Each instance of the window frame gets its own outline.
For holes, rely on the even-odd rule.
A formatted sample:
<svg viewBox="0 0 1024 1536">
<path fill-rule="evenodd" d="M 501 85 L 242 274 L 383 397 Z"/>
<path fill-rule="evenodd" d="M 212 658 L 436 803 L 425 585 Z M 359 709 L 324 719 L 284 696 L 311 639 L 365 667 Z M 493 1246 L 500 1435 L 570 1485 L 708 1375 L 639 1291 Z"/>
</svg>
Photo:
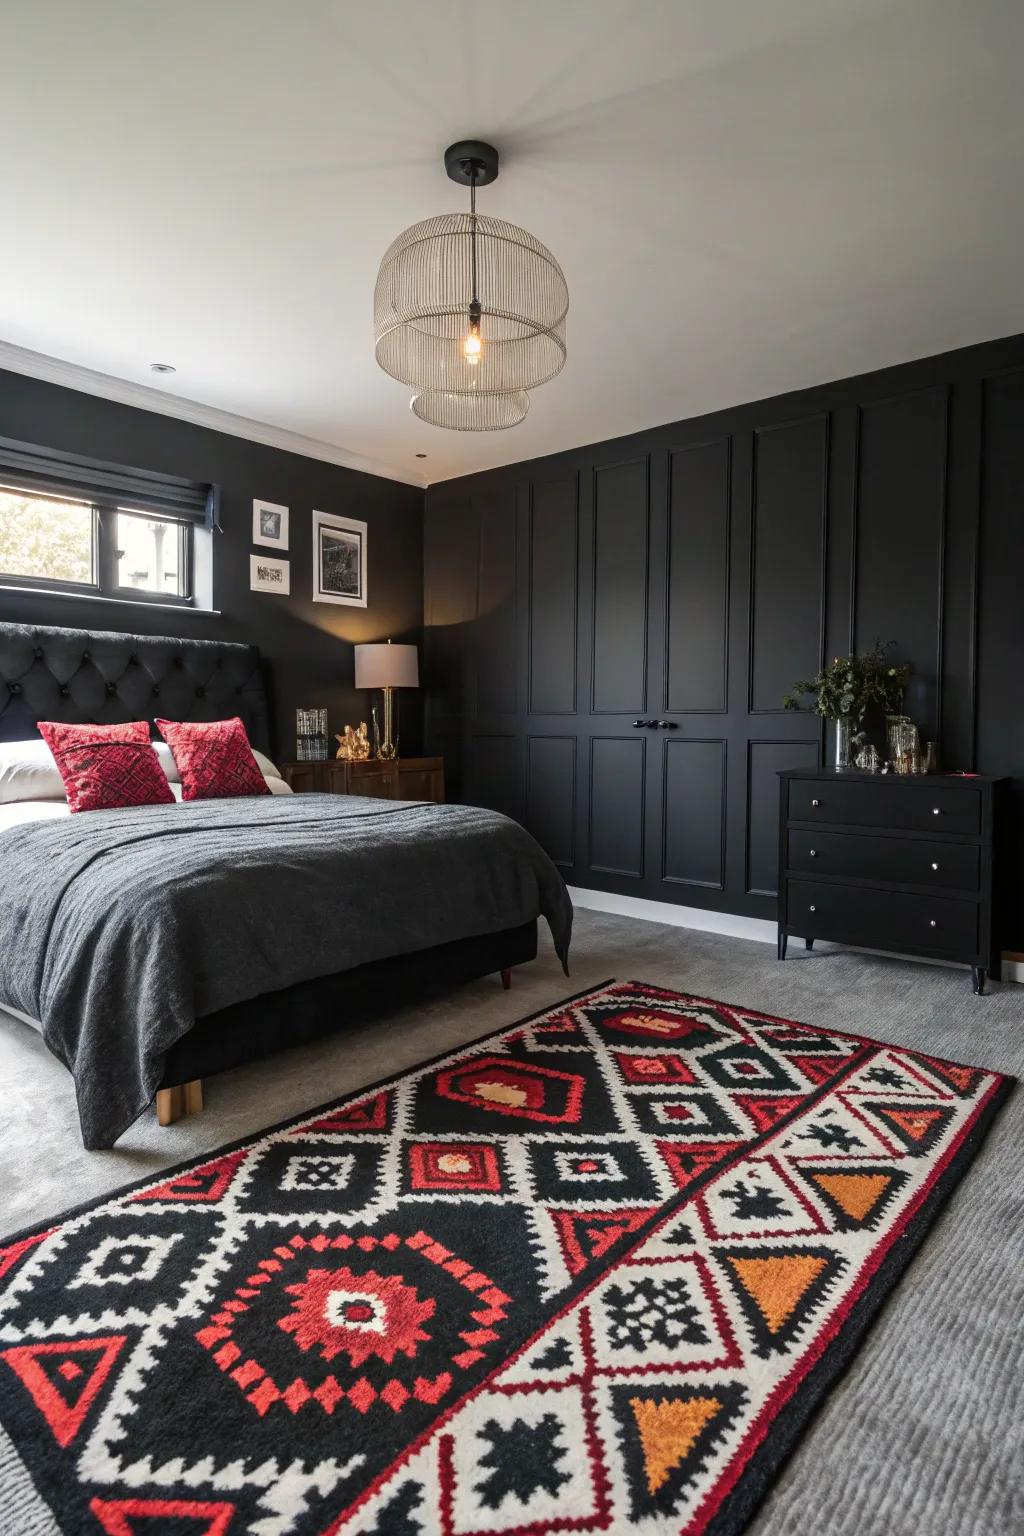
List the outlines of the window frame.
<svg viewBox="0 0 1024 1536">
<path fill-rule="evenodd" d="M 112 601 L 152 604 L 159 607 L 188 608 L 195 606 L 194 527 L 191 520 L 176 517 L 166 511 L 149 508 L 140 503 L 130 504 L 115 496 L 103 497 L 68 487 L 59 493 L 28 485 L 17 485 L 12 477 L 0 477 L 0 490 L 44 501 L 67 501 L 87 506 L 91 509 L 92 581 L 79 582 L 50 577 L 24 575 L 0 570 L 0 588 L 22 588 L 59 595 L 99 598 Z M 165 523 L 177 530 L 179 578 L 183 591 L 172 594 L 155 592 L 120 584 L 118 578 L 117 515 L 136 517 L 144 521 Z"/>
</svg>

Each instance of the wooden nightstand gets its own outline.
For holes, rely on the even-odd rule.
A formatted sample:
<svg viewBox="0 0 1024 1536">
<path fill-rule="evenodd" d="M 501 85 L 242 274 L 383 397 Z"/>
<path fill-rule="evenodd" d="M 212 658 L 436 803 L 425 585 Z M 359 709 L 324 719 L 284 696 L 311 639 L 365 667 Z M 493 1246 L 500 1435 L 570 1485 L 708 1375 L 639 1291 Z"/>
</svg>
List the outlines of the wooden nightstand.
<svg viewBox="0 0 1024 1536">
<path fill-rule="evenodd" d="M 318 792 L 359 795 L 396 800 L 444 803 L 444 766 L 442 757 L 400 758 L 388 763 L 374 759 L 357 762 L 333 759 L 313 762 L 288 762 L 280 765 L 281 775 L 295 793 Z"/>
</svg>

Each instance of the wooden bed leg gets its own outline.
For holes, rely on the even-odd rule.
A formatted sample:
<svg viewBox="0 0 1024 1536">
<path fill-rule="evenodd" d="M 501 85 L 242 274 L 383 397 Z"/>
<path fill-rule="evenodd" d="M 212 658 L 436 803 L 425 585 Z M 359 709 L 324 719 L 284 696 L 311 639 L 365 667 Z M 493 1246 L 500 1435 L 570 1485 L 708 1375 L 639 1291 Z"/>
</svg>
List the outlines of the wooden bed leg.
<svg viewBox="0 0 1024 1536">
<path fill-rule="evenodd" d="M 158 1090 L 156 1097 L 156 1107 L 158 1122 L 161 1126 L 166 1127 L 176 1122 L 184 1112 L 183 1093 L 181 1086 Z"/>
<path fill-rule="evenodd" d="M 503 989 L 507 991 L 511 989 L 512 981 L 512 972 L 510 967 L 501 969 L 500 973 Z"/>
<path fill-rule="evenodd" d="M 202 1080 L 196 1079 L 185 1084 L 159 1090 L 156 1095 L 156 1108 L 158 1123 L 163 1127 L 169 1126 L 187 1114 L 201 1112 L 203 1108 Z"/>
</svg>

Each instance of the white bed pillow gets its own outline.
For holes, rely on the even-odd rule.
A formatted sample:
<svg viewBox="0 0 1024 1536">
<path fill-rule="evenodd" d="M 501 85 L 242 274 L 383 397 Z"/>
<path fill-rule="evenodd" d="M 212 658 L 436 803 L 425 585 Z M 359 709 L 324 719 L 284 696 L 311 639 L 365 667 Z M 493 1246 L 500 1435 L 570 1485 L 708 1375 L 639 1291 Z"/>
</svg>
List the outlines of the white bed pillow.
<svg viewBox="0 0 1024 1536">
<path fill-rule="evenodd" d="M 169 745 L 163 741 L 154 741 L 153 745 L 169 782 L 173 784 L 180 783 L 180 774 Z M 256 749 L 251 748 L 261 772 L 266 779 L 281 780 L 280 769 L 264 754 Z"/>
<path fill-rule="evenodd" d="M 174 784 L 180 784 L 180 774 L 169 745 L 163 741 L 154 741 L 152 744 L 169 783 Z"/>
<path fill-rule="evenodd" d="M 256 749 L 252 748 L 253 754 L 264 777 L 268 779 L 275 779 L 281 781 L 282 776 L 278 767 L 264 754 Z"/>
<path fill-rule="evenodd" d="M 287 795 L 293 793 L 289 785 L 283 780 L 273 775 L 264 774 L 264 778 L 271 795 Z M 171 792 L 177 802 L 181 802 L 182 796 L 182 787 L 180 782 L 172 782 L 170 786 Z M 225 797 L 222 803 L 227 805 L 232 797 Z M 209 803 L 204 801 L 193 801 L 192 804 Z"/>
<path fill-rule="evenodd" d="M 64 784 L 49 747 L 40 737 L 31 740 L 0 743 L 0 805 L 26 801 L 66 800 Z"/>
</svg>

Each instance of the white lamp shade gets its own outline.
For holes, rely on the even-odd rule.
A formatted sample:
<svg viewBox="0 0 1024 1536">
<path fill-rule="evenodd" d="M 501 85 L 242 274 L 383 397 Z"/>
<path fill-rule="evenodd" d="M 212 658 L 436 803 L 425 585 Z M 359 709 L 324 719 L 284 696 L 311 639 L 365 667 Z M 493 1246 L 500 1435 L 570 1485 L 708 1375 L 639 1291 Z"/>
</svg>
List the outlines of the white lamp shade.
<svg viewBox="0 0 1024 1536">
<path fill-rule="evenodd" d="M 393 644 L 389 643 L 356 644 L 355 649 L 355 688 L 360 689 L 419 687 L 417 646 L 410 644 Z"/>
</svg>

